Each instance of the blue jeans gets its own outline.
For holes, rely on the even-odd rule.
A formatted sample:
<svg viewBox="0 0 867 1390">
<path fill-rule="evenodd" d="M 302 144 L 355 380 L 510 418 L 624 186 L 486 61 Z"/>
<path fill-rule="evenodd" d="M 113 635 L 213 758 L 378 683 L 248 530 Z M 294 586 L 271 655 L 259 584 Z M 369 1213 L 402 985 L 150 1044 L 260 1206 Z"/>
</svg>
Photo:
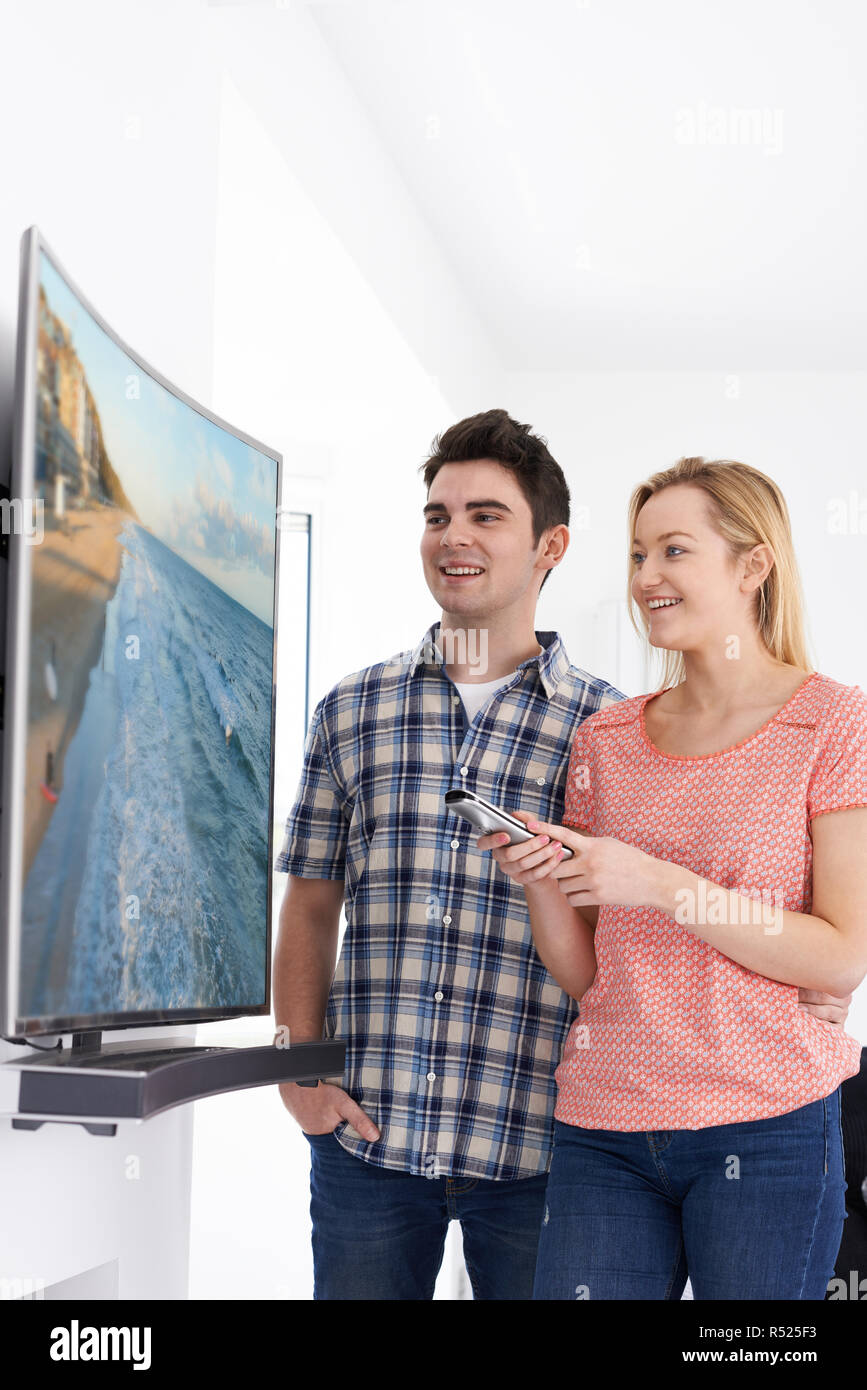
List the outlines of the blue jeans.
<svg viewBox="0 0 867 1390">
<path fill-rule="evenodd" d="M 534 1300 L 680 1300 L 688 1275 L 695 1299 L 822 1300 L 833 1274 L 846 1215 L 839 1087 L 833 1094 L 781 1116 L 690 1131 L 623 1132 L 580 1128 L 555 1121 L 555 1141 L 539 1248 Z"/>
<path fill-rule="evenodd" d="M 532 1293 L 539 1235 L 544 1208 L 547 1174 L 514 1181 L 421 1176 L 381 1167 L 346 1152 L 333 1134 L 305 1135 L 311 1146 L 311 1207 L 314 1266 L 314 1299 L 363 1300 L 430 1300 L 441 1263 L 448 1221 L 460 1219 L 465 1261 L 475 1299 L 530 1300 Z"/>
</svg>

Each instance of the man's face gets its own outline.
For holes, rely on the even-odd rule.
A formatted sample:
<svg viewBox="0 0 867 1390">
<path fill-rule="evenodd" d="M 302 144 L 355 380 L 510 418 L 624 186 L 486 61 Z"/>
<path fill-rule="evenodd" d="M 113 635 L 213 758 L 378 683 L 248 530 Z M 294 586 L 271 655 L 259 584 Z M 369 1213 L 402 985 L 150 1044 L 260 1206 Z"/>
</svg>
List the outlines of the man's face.
<svg viewBox="0 0 867 1390">
<path fill-rule="evenodd" d="M 432 484 L 424 511 L 425 520 L 420 549 L 428 588 L 445 613 L 468 619 L 489 616 L 524 599 L 531 586 L 533 603 L 547 569 L 534 567 L 545 543 L 544 535 L 534 547 L 531 509 L 511 472 L 495 461 L 483 459 L 442 465 Z M 447 569 L 473 569 L 473 574 L 451 575 Z"/>
</svg>

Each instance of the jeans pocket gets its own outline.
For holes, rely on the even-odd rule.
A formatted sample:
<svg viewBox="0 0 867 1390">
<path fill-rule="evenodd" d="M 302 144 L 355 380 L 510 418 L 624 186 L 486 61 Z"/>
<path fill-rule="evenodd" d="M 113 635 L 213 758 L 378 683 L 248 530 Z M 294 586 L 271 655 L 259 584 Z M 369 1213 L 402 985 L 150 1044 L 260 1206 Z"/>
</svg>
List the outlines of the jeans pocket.
<svg viewBox="0 0 867 1390">
<path fill-rule="evenodd" d="M 825 1143 L 825 1173 L 827 1176 L 838 1141 L 840 1146 L 840 1158 L 845 1185 L 845 1152 L 843 1144 L 842 1119 L 842 1098 L 839 1086 L 836 1091 L 831 1093 L 823 1099 L 823 1104 L 825 1116 L 824 1135 Z"/>
</svg>

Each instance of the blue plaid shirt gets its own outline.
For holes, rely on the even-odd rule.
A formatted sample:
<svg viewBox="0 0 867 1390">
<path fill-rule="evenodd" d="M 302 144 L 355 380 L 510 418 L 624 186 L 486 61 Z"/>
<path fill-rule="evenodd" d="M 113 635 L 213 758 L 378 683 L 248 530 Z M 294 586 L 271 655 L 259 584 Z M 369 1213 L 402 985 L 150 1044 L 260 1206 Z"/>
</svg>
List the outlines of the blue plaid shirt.
<svg viewBox="0 0 867 1390">
<path fill-rule="evenodd" d="M 569 753 L 577 726 L 594 711 L 626 696 L 570 663 L 558 633 L 535 633 L 543 653 L 524 662 L 468 723 L 462 700 L 445 671 L 435 623 L 415 649 L 342 678 L 316 706 L 307 735 L 303 771 L 276 868 L 297 877 L 344 880 L 346 929 L 326 1012 L 325 1035 L 347 1043 L 345 1075 L 336 1079 L 376 1123 L 382 1136 L 371 1144 L 345 1120 L 334 1131 L 344 1149 L 372 1163 L 418 1175 L 515 1180 L 547 1171 L 553 1139 L 554 1075 L 577 1005 L 551 977 L 535 951 L 524 893 L 475 842 L 480 832 L 444 808 L 445 791 L 462 786 L 503 807 L 534 812 L 540 819 L 562 824 Z"/>
</svg>

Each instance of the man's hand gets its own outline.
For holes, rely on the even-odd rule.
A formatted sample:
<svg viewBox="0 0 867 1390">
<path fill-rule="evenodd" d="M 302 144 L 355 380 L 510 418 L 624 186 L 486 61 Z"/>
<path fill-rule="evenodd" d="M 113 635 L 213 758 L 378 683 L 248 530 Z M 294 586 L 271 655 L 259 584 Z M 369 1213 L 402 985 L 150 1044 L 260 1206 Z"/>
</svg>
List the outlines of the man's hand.
<svg viewBox="0 0 867 1390">
<path fill-rule="evenodd" d="M 339 1086 L 320 1081 L 316 1088 L 299 1086 L 291 1082 L 280 1084 L 278 1089 L 284 1104 L 305 1133 L 314 1135 L 331 1133 L 344 1118 L 370 1143 L 380 1139 L 380 1131 L 357 1103 Z"/>
<path fill-rule="evenodd" d="M 844 997 L 839 997 L 820 991 L 799 987 L 799 1006 L 812 1015 L 843 1027 L 853 997 L 851 993 Z"/>
</svg>

